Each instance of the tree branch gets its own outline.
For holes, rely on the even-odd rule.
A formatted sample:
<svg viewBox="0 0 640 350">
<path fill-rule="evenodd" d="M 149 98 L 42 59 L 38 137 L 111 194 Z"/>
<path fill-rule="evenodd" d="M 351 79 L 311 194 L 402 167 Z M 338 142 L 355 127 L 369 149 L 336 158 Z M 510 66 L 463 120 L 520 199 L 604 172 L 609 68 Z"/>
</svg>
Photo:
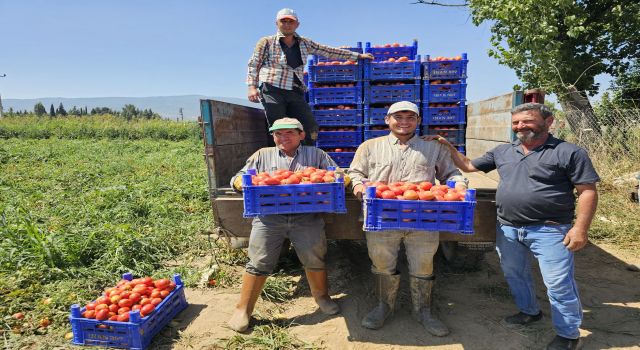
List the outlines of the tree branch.
<svg viewBox="0 0 640 350">
<path fill-rule="evenodd" d="M 464 7 L 468 6 L 468 1 L 464 0 L 463 1 L 465 2 L 461 4 L 449 4 L 441 3 L 437 1 L 433 0 L 432 1 L 422 0 L 416 0 L 418 1 L 411 4 L 419 4 L 432 5 L 450 7 Z"/>
</svg>

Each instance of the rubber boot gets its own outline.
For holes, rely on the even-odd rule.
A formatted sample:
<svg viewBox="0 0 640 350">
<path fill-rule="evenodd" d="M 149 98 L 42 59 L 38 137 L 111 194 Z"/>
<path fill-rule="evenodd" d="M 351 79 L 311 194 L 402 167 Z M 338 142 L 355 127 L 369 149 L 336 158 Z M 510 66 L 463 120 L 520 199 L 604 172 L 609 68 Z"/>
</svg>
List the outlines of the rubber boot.
<svg viewBox="0 0 640 350">
<path fill-rule="evenodd" d="M 362 327 L 375 330 L 382 328 L 386 319 L 393 314 L 395 307 L 395 303 L 400 282 L 400 274 L 388 275 L 374 274 L 375 282 L 375 290 L 378 301 L 378 305 L 364 317 L 361 323 Z"/>
<path fill-rule="evenodd" d="M 230 328 L 238 332 L 243 332 L 247 330 L 255 305 L 265 283 L 267 276 L 260 276 L 251 274 L 245 271 L 243 275 L 243 281 L 242 283 L 240 299 L 231 317 L 227 323 Z"/>
<path fill-rule="evenodd" d="M 426 278 L 419 278 L 410 276 L 410 285 L 412 300 L 412 316 L 431 334 L 440 337 L 445 336 L 449 334 L 449 329 L 436 317 L 432 313 L 432 291 L 434 283 L 434 277 Z"/>
<path fill-rule="evenodd" d="M 330 315 L 334 315 L 340 312 L 340 309 L 336 302 L 331 299 L 328 292 L 327 279 L 327 270 L 318 270 L 314 271 L 310 270 L 305 270 L 311 293 L 319 307 L 320 310 L 325 314 Z"/>
</svg>

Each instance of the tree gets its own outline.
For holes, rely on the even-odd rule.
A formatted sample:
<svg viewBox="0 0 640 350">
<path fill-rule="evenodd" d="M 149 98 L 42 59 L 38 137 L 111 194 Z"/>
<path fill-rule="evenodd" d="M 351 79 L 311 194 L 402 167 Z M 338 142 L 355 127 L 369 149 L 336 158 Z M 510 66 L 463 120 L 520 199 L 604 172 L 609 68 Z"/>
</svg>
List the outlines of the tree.
<svg viewBox="0 0 640 350">
<path fill-rule="evenodd" d="M 35 104 L 34 109 L 34 113 L 39 117 L 44 115 L 45 113 L 46 115 L 46 109 L 42 103 L 40 102 L 39 102 Z"/>
<path fill-rule="evenodd" d="M 56 115 L 55 110 L 53 104 L 51 104 L 50 107 L 49 113 L 50 117 L 55 117 Z"/>
<path fill-rule="evenodd" d="M 122 109 L 121 116 L 128 120 L 131 120 L 137 117 L 140 112 L 134 105 L 130 104 L 126 104 Z"/>
<path fill-rule="evenodd" d="M 62 103 L 61 102 L 56 110 L 56 114 L 64 116 L 68 115 L 67 114 L 67 113 Z"/>
<path fill-rule="evenodd" d="M 636 109 L 640 109 L 640 61 L 637 57 L 626 74 L 618 76 L 614 81 L 611 88 L 613 92 L 612 103 L 621 107 L 621 108 Z"/>
<path fill-rule="evenodd" d="M 593 77 L 606 72 L 615 77 L 623 76 L 629 68 L 631 59 L 640 55 L 640 5 L 639 1 L 610 0 L 467 0 L 462 3 L 469 6 L 474 25 L 490 22 L 492 33 L 490 55 L 498 59 L 498 63 L 511 67 L 527 88 L 540 88 L 556 94 L 574 132 L 589 128 L 599 132 L 588 97 L 596 94 L 599 87 Z"/>
</svg>

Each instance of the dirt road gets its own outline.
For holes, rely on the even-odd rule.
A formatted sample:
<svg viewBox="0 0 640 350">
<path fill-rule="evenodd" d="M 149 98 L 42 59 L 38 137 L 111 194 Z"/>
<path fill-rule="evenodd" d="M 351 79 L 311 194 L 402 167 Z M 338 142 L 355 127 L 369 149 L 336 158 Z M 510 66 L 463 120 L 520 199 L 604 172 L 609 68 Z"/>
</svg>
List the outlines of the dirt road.
<svg viewBox="0 0 640 350">
<path fill-rule="evenodd" d="M 290 332 L 302 340 L 323 346 L 327 349 L 421 349 L 427 347 L 437 349 L 542 349 L 554 335 L 551 325 L 549 307 L 544 287 L 538 273 L 537 290 L 545 317 L 537 325 L 527 328 L 506 327 L 501 321 L 503 317 L 516 311 L 500 269 L 495 252 L 487 253 L 480 270 L 471 272 L 455 271 L 441 261 L 437 266 L 436 306 L 441 319 L 452 329 L 449 336 L 441 338 L 431 337 L 410 316 L 410 299 L 405 267 L 395 316 L 381 330 L 373 331 L 360 327 L 361 318 L 374 306 L 373 283 L 369 270 L 370 265 L 364 242 L 331 242 L 328 258 L 331 294 L 341 306 L 342 314 L 332 317 L 325 316 L 317 312 L 303 276 L 293 300 L 279 305 L 259 300 L 256 312 L 257 318 L 268 319 L 279 318 L 291 324 Z M 585 340 L 585 349 L 640 349 L 640 273 L 629 270 L 628 263 L 640 266 L 640 258 L 633 252 L 621 252 L 610 247 L 591 244 L 576 256 L 577 275 L 585 316 L 581 332 Z M 239 287 L 232 289 L 188 290 L 186 295 L 191 307 L 179 315 L 177 328 L 182 330 L 181 336 L 166 347 L 174 349 L 214 349 L 235 333 L 224 326 L 239 296 Z"/>
</svg>

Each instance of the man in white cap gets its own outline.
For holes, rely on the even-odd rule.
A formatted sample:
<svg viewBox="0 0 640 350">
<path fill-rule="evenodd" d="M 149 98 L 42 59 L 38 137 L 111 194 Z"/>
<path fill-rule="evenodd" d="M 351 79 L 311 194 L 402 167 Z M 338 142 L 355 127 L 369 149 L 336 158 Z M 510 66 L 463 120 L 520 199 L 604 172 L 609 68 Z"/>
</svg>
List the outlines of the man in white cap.
<svg viewBox="0 0 640 350">
<path fill-rule="evenodd" d="M 455 166 L 451 158 L 450 151 L 440 143 L 433 141 L 426 141 L 417 136 L 416 130 L 421 120 L 418 107 L 412 102 L 402 101 L 391 105 L 385 118 L 385 122 L 389 127 L 390 131 L 389 135 L 368 140 L 359 146 L 349 170 L 354 194 L 361 199 L 365 188 L 363 182 L 366 178 L 370 181 L 390 183 L 399 181 L 415 183 L 426 181 L 434 182 L 437 177 L 441 184 L 452 179 L 458 185 L 466 187 L 466 180 Z M 367 247 L 372 264 L 372 270 L 375 280 L 375 288 L 378 305 L 364 317 L 361 324 L 364 328 L 377 329 L 382 327 L 386 319 L 393 314 L 400 278 L 396 266 L 401 243 L 404 242 L 409 268 L 409 276 L 412 300 L 412 315 L 430 333 L 435 336 L 446 336 L 450 331 L 431 311 L 432 293 L 435 277 L 433 269 L 433 257 L 437 250 L 439 242 L 439 232 L 400 230 L 390 230 L 378 232 L 366 232 Z"/>
<path fill-rule="evenodd" d="M 327 273 L 325 265 L 325 257 L 327 249 L 323 219 L 319 213 L 308 214 L 280 214 L 259 216 L 253 219 L 248 250 L 249 261 L 244 272 L 240 299 L 232 316 L 228 323 L 229 327 L 239 332 L 245 331 L 248 327 L 253 310 L 268 275 L 272 273 L 277 263 L 284 240 L 289 238 L 305 270 L 311 293 L 322 312 L 331 316 L 339 312 L 339 306 L 328 296 Z M 249 169 L 255 169 L 259 172 L 270 172 L 274 169 L 287 169 L 294 172 L 309 167 L 324 169 L 337 164 L 322 150 L 312 146 L 305 146 L 301 144 L 305 137 L 304 127 L 297 119 L 285 117 L 275 121 L 269 129 L 277 146 L 263 148 L 254 153 L 247 161 L 245 166 L 230 180 L 232 185 L 238 192 L 242 190 L 242 176 Z"/>
<path fill-rule="evenodd" d="M 365 59 L 373 59 L 372 54 L 361 54 L 350 51 L 322 45 L 297 34 L 296 30 L 300 24 L 298 16 L 294 10 L 287 8 L 283 8 L 276 14 L 276 25 L 278 30 L 275 35 L 262 37 L 257 43 L 248 64 L 247 82 L 248 86 L 248 100 L 257 103 L 261 101 L 265 109 L 269 126 L 283 116 L 298 116 L 307 131 L 305 143 L 312 146 L 317 135 L 318 127 L 311 110 L 304 98 L 305 87 L 304 82 L 303 71 L 306 64 L 308 55 L 314 54 L 334 59 L 350 60 Z"/>
</svg>

